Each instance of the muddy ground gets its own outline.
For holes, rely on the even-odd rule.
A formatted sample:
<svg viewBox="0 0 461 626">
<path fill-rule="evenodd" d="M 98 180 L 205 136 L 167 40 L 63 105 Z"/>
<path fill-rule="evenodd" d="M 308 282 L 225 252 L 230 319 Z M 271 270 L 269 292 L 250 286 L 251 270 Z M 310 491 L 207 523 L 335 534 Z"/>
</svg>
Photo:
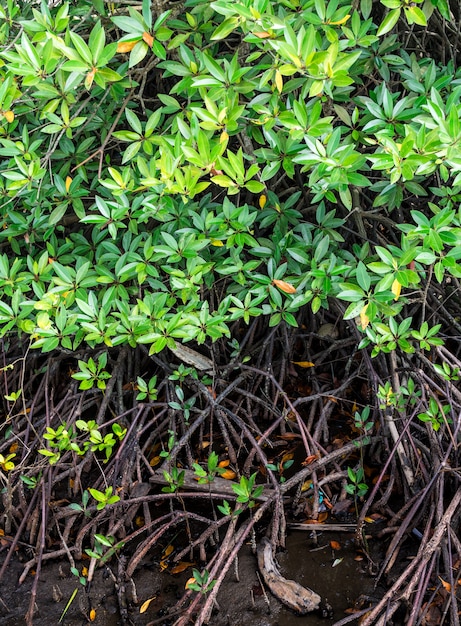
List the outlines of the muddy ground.
<svg viewBox="0 0 461 626">
<path fill-rule="evenodd" d="M 257 572 L 256 558 L 252 555 L 250 546 L 245 546 L 239 557 L 237 582 L 235 568 L 231 570 L 219 593 L 219 611 L 214 614 L 210 623 L 215 626 L 330 626 L 344 617 L 346 610 L 351 609 L 360 597 L 376 595 L 373 578 L 367 574 L 365 561 L 356 560 L 359 556 L 353 546 L 353 534 L 337 533 L 318 533 L 318 546 L 314 548 L 309 532 L 294 532 L 287 537 L 287 550 L 278 554 L 278 561 L 284 575 L 312 588 L 330 603 L 334 612 L 331 618 L 322 618 L 312 614 L 301 618 L 282 606 L 280 602 L 262 589 Z M 48 626 L 60 624 L 64 626 L 79 626 L 89 623 L 103 626 L 119 626 L 123 623 L 112 577 L 106 566 L 96 571 L 94 580 L 86 590 L 70 572 L 69 563 L 63 562 L 44 563 L 39 582 L 34 626 Z M 133 603 L 132 589 L 127 590 L 127 595 L 131 600 L 128 607 L 128 616 L 134 626 L 173 625 L 174 619 L 167 616 L 168 611 L 183 593 L 185 583 L 191 575 L 190 569 L 176 575 L 161 570 L 156 553 L 145 558 L 134 577 L 137 604 Z M 18 557 L 10 563 L 7 577 L 0 588 L 0 626 L 24 626 L 34 574 L 30 574 L 21 586 L 17 582 L 24 568 Z M 76 588 L 78 592 L 60 623 L 60 618 L 68 601 Z M 140 608 L 146 600 L 154 597 L 146 611 L 140 614 Z M 108 565 L 115 574 L 117 569 L 117 561 L 112 561 Z M 336 550 L 331 547 L 332 541 L 337 543 Z M 4 559 L 4 549 L 0 557 Z"/>
</svg>

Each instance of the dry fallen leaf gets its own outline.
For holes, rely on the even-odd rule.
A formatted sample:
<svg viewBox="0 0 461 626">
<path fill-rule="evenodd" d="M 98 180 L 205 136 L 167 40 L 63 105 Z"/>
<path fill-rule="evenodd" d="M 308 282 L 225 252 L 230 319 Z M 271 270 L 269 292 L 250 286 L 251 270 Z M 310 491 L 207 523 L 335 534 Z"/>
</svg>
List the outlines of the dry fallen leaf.
<svg viewBox="0 0 461 626">
<path fill-rule="evenodd" d="M 230 470 L 225 470 L 221 475 L 220 473 L 220 477 L 227 480 L 233 480 L 235 477 L 236 479 L 236 474 L 234 471 Z"/>
<path fill-rule="evenodd" d="M 89 614 L 89 618 L 92 623 L 95 620 L 96 616 L 96 611 L 95 609 L 91 609 Z"/>
<path fill-rule="evenodd" d="M 144 602 L 141 606 L 139 611 L 141 614 L 145 612 L 148 608 L 151 602 L 156 599 L 156 596 L 153 596 Z"/>
<path fill-rule="evenodd" d="M 319 458 L 319 455 L 315 454 L 307 457 L 306 458 L 302 463 L 302 466 L 307 466 L 309 465 Z"/>
<path fill-rule="evenodd" d="M 333 540 L 331 541 L 330 542 L 330 547 L 334 550 L 341 550 L 341 544 L 340 546 L 339 542 Z"/>
<path fill-rule="evenodd" d="M 173 545 L 169 544 L 165 549 L 163 553 L 162 558 L 168 557 L 173 551 L 174 549 Z"/>
<path fill-rule="evenodd" d="M 308 368 L 313 367 L 316 365 L 312 362 L 308 361 L 297 361 L 299 362 L 292 361 L 292 363 L 302 368 Z"/>
<path fill-rule="evenodd" d="M 184 562 L 180 561 L 177 565 L 173 567 L 170 571 L 171 574 L 177 574 L 181 573 L 190 567 L 194 565 L 194 563 L 192 562 Z"/>
</svg>

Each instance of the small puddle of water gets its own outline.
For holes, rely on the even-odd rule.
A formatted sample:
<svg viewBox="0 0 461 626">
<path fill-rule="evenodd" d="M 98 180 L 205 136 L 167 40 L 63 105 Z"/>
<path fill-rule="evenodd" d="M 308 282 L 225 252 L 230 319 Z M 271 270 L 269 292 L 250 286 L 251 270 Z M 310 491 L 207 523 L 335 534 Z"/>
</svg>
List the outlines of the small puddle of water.
<svg viewBox="0 0 461 626">
<path fill-rule="evenodd" d="M 267 617 L 260 623 L 269 626 L 301 626 L 328 626 L 345 617 L 345 610 L 352 607 L 359 596 L 374 594 L 374 580 L 364 570 L 367 561 L 356 561 L 357 553 L 355 548 L 352 534 L 340 533 L 318 533 L 318 547 L 313 549 L 309 531 L 293 533 L 287 537 L 286 551 L 276 554 L 282 574 L 287 578 L 295 580 L 301 584 L 312 589 L 331 605 L 334 613 L 331 619 L 312 614 L 301 617 L 282 607 L 273 622 Z M 333 550 L 330 545 L 330 541 L 336 541 L 341 546 L 341 550 Z M 333 566 L 336 559 L 341 561 Z M 271 598 L 271 604 L 276 600 Z"/>
</svg>

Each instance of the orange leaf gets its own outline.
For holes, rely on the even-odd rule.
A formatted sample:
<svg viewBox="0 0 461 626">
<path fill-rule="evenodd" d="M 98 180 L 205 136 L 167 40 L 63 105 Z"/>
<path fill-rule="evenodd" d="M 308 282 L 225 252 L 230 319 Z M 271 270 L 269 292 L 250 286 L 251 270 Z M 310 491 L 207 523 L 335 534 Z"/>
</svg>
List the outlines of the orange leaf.
<svg viewBox="0 0 461 626">
<path fill-rule="evenodd" d="M 299 366 L 299 367 L 306 368 L 314 367 L 316 365 L 312 362 L 308 361 L 303 361 L 295 362 L 293 361 L 292 363 Z"/>
<path fill-rule="evenodd" d="M 139 39 L 135 39 L 137 40 L 119 42 L 117 46 L 117 53 L 127 53 L 131 51 L 137 43 L 138 43 Z"/>
<path fill-rule="evenodd" d="M 294 286 L 287 282 L 282 280 L 276 279 L 272 279 L 272 283 L 282 291 L 288 294 L 292 294 L 296 293 L 296 289 Z"/>
<path fill-rule="evenodd" d="M 224 468 L 229 466 L 230 462 L 229 460 L 224 460 L 220 462 L 219 461 L 218 467 Z"/>
<path fill-rule="evenodd" d="M 192 584 L 196 583 L 196 581 L 194 577 L 187 579 L 185 586 L 185 589 L 189 589 Z"/>
<path fill-rule="evenodd" d="M 159 456 L 154 456 L 150 461 L 150 466 L 153 467 L 159 464 L 161 460 L 161 457 Z"/>
<path fill-rule="evenodd" d="M 156 596 L 153 596 L 144 602 L 141 606 L 139 611 L 141 614 L 145 612 L 148 608 L 151 602 L 156 599 Z"/>
<path fill-rule="evenodd" d="M 95 609 L 91 609 L 89 614 L 89 618 L 92 623 L 95 620 L 96 616 L 96 611 Z"/>
<path fill-rule="evenodd" d="M 190 567 L 194 565 L 194 563 L 190 562 L 183 562 L 181 561 L 174 567 L 170 570 L 171 575 L 172 574 L 177 574 L 181 573 Z"/>
<path fill-rule="evenodd" d="M 167 557 L 172 553 L 174 549 L 173 544 L 172 546 L 171 544 L 166 547 L 162 556 L 163 556 L 163 558 Z"/>
<path fill-rule="evenodd" d="M 451 584 L 445 581 L 439 576 L 439 580 L 440 580 L 444 589 L 448 592 L 452 591 L 451 590 Z"/>
<path fill-rule="evenodd" d="M 270 33 L 266 31 L 261 31 L 263 32 L 257 32 L 251 33 L 255 36 L 261 39 L 263 39 L 271 37 L 271 35 Z"/>
<path fill-rule="evenodd" d="M 154 40 L 153 36 L 149 33 L 148 32 L 144 32 L 142 36 L 143 41 L 150 47 L 152 47 Z"/>
<path fill-rule="evenodd" d="M 236 477 L 236 473 L 234 471 L 230 470 L 225 470 L 221 475 L 220 473 L 220 477 L 225 479 L 226 480 L 232 480 Z"/>
<path fill-rule="evenodd" d="M 302 463 L 302 466 L 305 466 L 309 465 L 319 458 L 319 455 L 315 454 L 307 457 L 306 458 Z"/>
<path fill-rule="evenodd" d="M 330 542 L 330 547 L 334 550 L 340 550 L 341 548 L 341 544 L 340 546 L 339 542 L 333 540 L 331 541 Z"/>
</svg>

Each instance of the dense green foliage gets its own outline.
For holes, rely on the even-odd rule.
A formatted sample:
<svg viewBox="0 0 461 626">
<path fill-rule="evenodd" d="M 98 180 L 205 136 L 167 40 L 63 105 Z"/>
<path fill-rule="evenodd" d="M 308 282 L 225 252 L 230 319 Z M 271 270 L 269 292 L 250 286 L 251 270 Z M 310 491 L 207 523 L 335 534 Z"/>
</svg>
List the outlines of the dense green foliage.
<svg viewBox="0 0 461 626">
<path fill-rule="evenodd" d="M 373 345 L 373 355 L 381 351 L 426 349 L 441 343 L 436 326 L 425 321 L 424 298 L 431 280 L 439 283 L 461 276 L 461 216 L 456 205 L 461 194 L 461 75 L 454 58 L 444 65 L 403 48 L 395 24 L 423 32 L 428 19 L 450 19 L 448 0 L 418 2 L 325 0 L 246 0 L 242 2 L 186 0 L 184 4 L 161 13 L 147 0 L 138 8 L 94 2 L 63 3 L 54 8 L 9 0 L 2 9 L 0 68 L 0 170 L 2 225 L 0 232 L 0 320 L 2 336 L 17 330 L 30 338 L 32 348 L 74 350 L 82 343 L 105 346 L 148 344 L 154 353 L 177 340 L 203 342 L 229 336 L 232 321 L 268 314 L 272 327 L 283 321 L 295 327 L 297 311 L 308 304 L 315 314 L 335 303 L 348 319 L 355 319 L 364 336 L 361 346 Z M 417 293 L 423 315 L 409 316 L 404 304 Z M 362 242 L 350 241 L 351 228 Z"/>
</svg>

